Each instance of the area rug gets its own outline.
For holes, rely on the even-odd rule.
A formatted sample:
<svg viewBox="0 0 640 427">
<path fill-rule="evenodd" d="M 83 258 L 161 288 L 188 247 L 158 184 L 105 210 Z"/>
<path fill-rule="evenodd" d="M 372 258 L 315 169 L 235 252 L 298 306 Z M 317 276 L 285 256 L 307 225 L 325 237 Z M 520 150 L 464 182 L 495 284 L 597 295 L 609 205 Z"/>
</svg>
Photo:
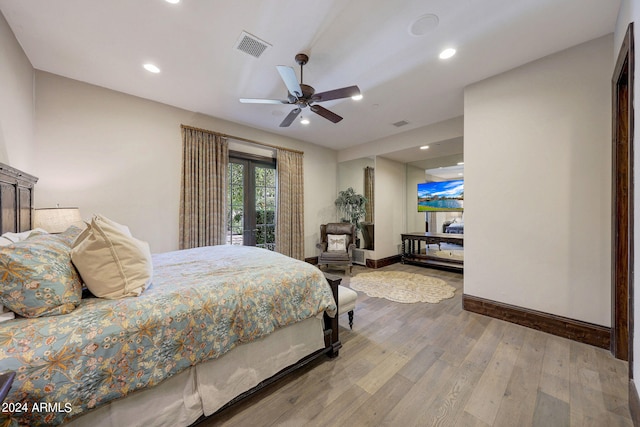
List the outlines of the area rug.
<svg viewBox="0 0 640 427">
<path fill-rule="evenodd" d="M 379 272 L 361 273 L 351 278 L 349 284 L 352 289 L 366 293 L 370 297 L 384 298 L 393 301 L 401 303 L 413 303 L 420 302 L 437 303 L 445 299 L 453 298 L 455 292 L 455 288 L 447 284 L 444 280 L 417 274 L 402 272 Z"/>
</svg>

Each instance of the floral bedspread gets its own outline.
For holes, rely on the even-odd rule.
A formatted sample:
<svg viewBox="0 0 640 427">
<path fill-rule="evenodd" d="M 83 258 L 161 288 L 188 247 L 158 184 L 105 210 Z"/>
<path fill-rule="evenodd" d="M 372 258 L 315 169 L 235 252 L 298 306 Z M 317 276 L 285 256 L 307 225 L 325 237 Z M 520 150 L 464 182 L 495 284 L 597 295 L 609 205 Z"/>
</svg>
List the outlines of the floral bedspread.
<svg viewBox="0 0 640 427">
<path fill-rule="evenodd" d="M 238 345 L 264 336 L 279 328 L 324 313 L 334 316 L 336 307 L 330 288 L 321 272 L 312 265 L 259 248 L 222 245 L 153 255 L 154 272 L 152 285 L 140 296 L 113 301 L 95 298 L 83 299 L 81 305 L 70 314 L 32 319 L 18 319 L 0 323 L 0 370 L 16 370 L 17 376 L 0 412 L 0 425 L 56 425 L 78 414 L 139 389 L 153 386 L 195 364 L 218 357 Z"/>
</svg>

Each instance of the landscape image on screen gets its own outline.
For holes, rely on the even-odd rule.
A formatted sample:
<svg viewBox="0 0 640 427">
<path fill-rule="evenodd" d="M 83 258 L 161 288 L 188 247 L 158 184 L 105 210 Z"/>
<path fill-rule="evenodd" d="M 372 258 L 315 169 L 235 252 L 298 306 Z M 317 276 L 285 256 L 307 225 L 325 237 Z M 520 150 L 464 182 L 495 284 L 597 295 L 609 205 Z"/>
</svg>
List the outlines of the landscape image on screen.
<svg viewBox="0 0 640 427">
<path fill-rule="evenodd" d="M 418 212 L 439 211 L 463 211 L 464 180 L 451 180 L 449 181 L 419 183 L 417 187 L 418 203 Z"/>
</svg>

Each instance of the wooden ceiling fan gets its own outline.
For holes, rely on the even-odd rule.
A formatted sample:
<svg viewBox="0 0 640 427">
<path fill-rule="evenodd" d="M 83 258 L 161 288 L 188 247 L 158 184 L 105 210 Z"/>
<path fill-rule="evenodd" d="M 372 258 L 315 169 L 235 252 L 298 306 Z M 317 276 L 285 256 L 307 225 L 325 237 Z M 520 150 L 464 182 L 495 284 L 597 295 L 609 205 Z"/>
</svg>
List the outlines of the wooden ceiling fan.
<svg viewBox="0 0 640 427">
<path fill-rule="evenodd" d="M 244 98 L 238 100 L 242 103 L 273 104 L 288 104 L 297 106 L 284 118 L 279 127 L 286 127 L 290 126 L 303 109 L 308 107 L 311 111 L 332 122 L 337 123 L 343 119 L 341 116 L 315 103 L 351 97 L 361 94 L 358 86 L 350 86 L 323 92 L 316 93 L 314 88 L 303 83 L 303 66 L 310 60 L 307 54 L 300 53 L 295 56 L 295 60 L 300 66 L 300 84 L 292 67 L 279 65 L 277 69 L 288 90 L 288 96 L 286 100 Z"/>
</svg>

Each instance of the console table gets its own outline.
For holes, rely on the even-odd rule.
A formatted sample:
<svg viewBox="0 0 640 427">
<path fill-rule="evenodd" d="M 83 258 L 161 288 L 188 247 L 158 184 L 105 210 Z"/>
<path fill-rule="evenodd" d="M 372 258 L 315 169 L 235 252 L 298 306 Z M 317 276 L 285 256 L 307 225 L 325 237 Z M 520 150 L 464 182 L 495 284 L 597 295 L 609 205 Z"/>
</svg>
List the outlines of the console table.
<svg viewBox="0 0 640 427">
<path fill-rule="evenodd" d="M 439 248 L 441 243 L 450 243 L 464 247 L 464 234 L 420 232 L 414 232 L 401 234 L 402 244 L 402 256 L 401 261 L 403 264 L 408 263 L 419 265 L 448 269 L 463 272 L 463 260 L 450 259 L 432 256 L 421 253 L 421 242 L 425 242 L 425 247 L 430 244 L 438 244 Z"/>
</svg>

